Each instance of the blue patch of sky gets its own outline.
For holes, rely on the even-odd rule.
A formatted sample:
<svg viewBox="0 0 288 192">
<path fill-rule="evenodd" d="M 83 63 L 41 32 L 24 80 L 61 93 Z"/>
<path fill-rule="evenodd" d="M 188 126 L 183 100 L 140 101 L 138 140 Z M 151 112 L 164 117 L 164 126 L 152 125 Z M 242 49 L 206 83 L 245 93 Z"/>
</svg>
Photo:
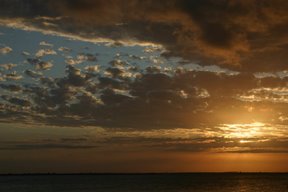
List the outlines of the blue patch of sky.
<svg viewBox="0 0 288 192">
<path fill-rule="evenodd" d="M 0 26 L 0 33 L 4 33 L 0 37 L 0 44 L 11 47 L 14 50 L 8 54 L 0 56 L 0 64 L 14 63 L 18 65 L 14 69 L 17 73 L 21 73 L 27 69 L 35 69 L 25 60 L 28 58 L 35 58 L 35 55 L 40 48 L 50 48 L 57 52 L 57 55 L 48 55 L 41 58 L 41 60 L 52 62 L 54 66 L 50 69 L 45 71 L 42 71 L 45 76 L 52 77 L 62 77 L 64 74 L 66 65 L 65 61 L 69 55 L 70 56 L 75 59 L 78 54 L 84 53 L 85 54 L 91 54 L 97 56 L 97 62 L 91 62 L 87 61 L 75 66 L 81 69 L 88 65 L 99 65 L 103 67 L 107 67 L 109 62 L 114 59 L 117 54 L 117 58 L 125 61 L 134 66 L 138 66 L 140 68 L 146 68 L 147 66 L 154 65 L 153 59 L 159 60 L 164 65 L 168 66 L 175 65 L 178 61 L 167 61 L 167 59 L 160 56 L 161 51 L 150 52 L 148 53 L 143 50 L 148 47 L 138 46 L 109 46 L 104 43 L 93 43 L 76 40 L 72 40 L 68 38 L 50 35 L 46 35 L 39 32 L 27 31 Z M 66 47 L 72 50 L 68 54 L 57 50 L 61 47 Z M 39 43 L 43 41 L 53 45 L 52 47 L 41 46 Z M 30 56 L 23 56 L 23 51 L 30 53 Z M 145 58 L 141 60 L 135 59 L 134 56 Z"/>
<path fill-rule="evenodd" d="M 12 84 L 26 86 L 39 85 L 39 80 L 27 76 L 24 71 L 29 69 L 37 72 L 41 72 L 45 77 L 60 78 L 65 76 L 65 70 L 67 65 L 65 62 L 68 56 L 75 59 L 79 54 L 91 54 L 96 56 L 97 61 L 86 61 L 80 64 L 74 66 L 82 70 L 87 66 L 91 66 L 96 65 L 100 66 L 101 73 L 99 74 L 104 75 L 103 70 L 110 66 L 109 64 L 112 60 L 119 59 L 125 62 L 130 66 L 137 66 L 142 71 L 144 71 L 146 67 L 158 65 L 162 67 L 174 67 L 178 65 L 178 58 L 168 59 L 161 56 L 162 50 L 149 51 L 145 51 L 146 48 L 152 48 L 148 46 L 119 46 L 107 45 L 107 43 L 95 43 L 71 39 L 53 35 L 49 35 L 38 32 L 28 31 L 0 26 L 0 45 L 10 47 L 14 50 L 8 54 L 0 55 L 0 65 L 12 63 L 17 65 L 17 66 L 9 70 L 2 68 L 2 77 L 6 74 L 10 74 L 14 72 L 24 77 L 19 80 L 10 80 L 6 79 L 2 84 Z M 53 67 L 47 70 L 38 70 L 26 60 L 29 58 L 36 58 L 35 54 L 41 49 L 51 49 L 57 52 L 57 55 L 47 55 L 40 58 L 40 60 L 53 63 Z M 14 96 L 22 98 L 26 97 L 20 92 L 12 92 L 0 88 L 0 94 Z M 57 50 L 61 47 L 65 47 L 70 49 L 72 51 L 66 52 Z M 39 44 L 44 41 L 54 46 L 44 46 Z M 29 55 L 23 55 L 23 51 L 31 54 Z M 0 98 L 2 102 L 4 101 Z"/>
<path fill-rule="evenodd" d="M 163 68 L 161 69 L 168 68 L 174 69 L 177 67 L 182 67 L 189 70 L 223 72 L 230 73 L 231 71 L 215 66 L 201 66 L 194 63 L 184 64 L 186 65 L 180 64 L 181 58 L 170 58 L 162 57 L 161 54 L 163 50 L 145 51 L 150 46 L 119 46 L 107 45 L 107 43 L 96 43 L 71 39 L 54 35 L 48 35 L 40 32 L 28 31 L 1 26 L 0 27 L 0 45 L 10 47 L 14 50 L 12 52 L 4 55 L 0 55 L 0 65 L 11 63 L 18 64 L 14 69 L 4 71 L 4 74 L 8 74 L 15 71 L 18 74 L 23 76 L 23 79 L 17 81 L 9 80 L 3 83 L 24 84 L 32 84 L 37 83 L 35 79 L 26 76 L 23 72 L 28 69 L 36 71 L 35 66 L 33 66 L 27 62 L 27 58 L 36 58 L 35 55 L 40 49 L 51 49 L 57 52 L 57 55 L 47 55 L 40 58 L 43 61 L 50 62 L 54 65 L 51 69 L 45 70 L 39 70 L 45 77 L 60 78 L 65 76 L 65 70 L 67 65 L 64 61 L 69 57 L 75 59 L 80 54 L 90 54 L 96 56 L 97 61 L 86 61 L 74 66 L 80 69 L 83 69 L 87 66 L 99 65 L 102 70 L 108 67 L 110 62 L 115 59 L 119 59 L 131 66 L 137 67 L 140 71 L 144 71 L 149 66 L 157 66 Z M 57 50 L 61 47 L 67 47 L 72 51 L 66 52 Z M 52 47 L 40 45 L 43 41 L 53 45 Z M 22 55 L 23 51 L 30 53 L 30 56 Z M 103 70 L 102 72 L 99 74 L 103 74 Z"/>
</svg>

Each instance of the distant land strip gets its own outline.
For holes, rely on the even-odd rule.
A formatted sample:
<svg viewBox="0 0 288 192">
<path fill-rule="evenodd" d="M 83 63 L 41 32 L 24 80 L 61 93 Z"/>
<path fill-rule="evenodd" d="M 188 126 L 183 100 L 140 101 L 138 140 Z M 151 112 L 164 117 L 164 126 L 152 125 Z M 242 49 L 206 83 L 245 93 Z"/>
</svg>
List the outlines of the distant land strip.
<svg viewBox="0 0 288 192">
<path fill-rule="evenodd" d="M 94 176 L 101 175 L 191 175 L 189 174 L 193 175 L 197 174 L 201 175 L 210 174 L 216 174 L 214 175 L 221 174 L 288 174 L 288 172 L 148 172 L 146 173 L 6 173 L 0 174 L 0 177 L 7 176 L 79 176 L 84 175 L 82 176 L 88 175 L 86 176 L 92 175 L 96 175 Z"/>
</svg>

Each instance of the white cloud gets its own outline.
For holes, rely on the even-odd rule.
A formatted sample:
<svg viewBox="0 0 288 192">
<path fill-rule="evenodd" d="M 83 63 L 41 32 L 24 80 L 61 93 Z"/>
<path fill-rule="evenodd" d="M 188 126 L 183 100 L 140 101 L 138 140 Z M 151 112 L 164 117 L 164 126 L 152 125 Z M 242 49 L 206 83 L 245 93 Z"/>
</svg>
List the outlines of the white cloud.
<svg viewBox="0 0 288 192">
<path fill-rule="evenodd" d="M 0 21 L 0 25 L 3 25 L 9 27 L 23 30 L 28 31 L 34 31 L 49 35 L 53 35 L 67 38 L 72 40 L 76 40 L 98 44 L 99 43 L 103 43 L 107 46 L 109 46 L 115 44 L 115 42 L 122 44 L 124 46 L 128 46 L 132 47 L 136 46 L 149 47 L 153 47 L 153 48 L 162 50 L 164 49 L 162 45 L 149 42 L 141 41 L 133 39 L 129 39 L 121 40 L 116 41 L 110 38 L 96 37 L 84 37 L 80 35 L 82 34 L 73 34 L 61 31 L 56 31 L 54 27 L 49 28 L 49 26 L 45 26 L 49 29 L 40 29 L 42 28 L 36 26 L 31 23 L 27 22 L 27 20 L 19 18 L 15 19 L 5 19 L 1 18 Z M 58 20 L 62 19 L 61 18 L 60 16 L 57 20 Z"/>
<path fill-rule="evenodd" d="M 86 70 L 89 72 L 99 72 L 99 67 L 100 69 L 99 65 L 95 65 L 93 66 L 86 66 L 85 69 Z"/>
<path fill-rule="evenodd" d="M 19 75 L 15 72 L 12 73 L 4 75 L 5 79 L 10 80 L 19 80 L 23 78 L 21 75 Z"/>
<path fill-rule="evenodd" d="M 58 51 L 65 52 L 71 52 L 73 50 L 70 48 L 65 47 L 62 47 L 58 48 Z"/>
<path fill-rule="evenodd" d="M 9 63 L 7 64 L 1 64 L 0 67 L 5 69 L 6 70 L 10 70 L 17 66 L 17 64 Z"/>
<path fill-rule="evenodd" d="M 53 64 L 50 62 L 49 62 L 42 61 L 36 64 L 36 69 L 39 70 L 47 70 L 53 67 Z"/>
<path fill-rule="evenodd" d="M 28 76 L 34 78 L 38 78 L 43 76 L 44 75 L 40 72 L 36 72 L 31 70 L 25 70 L 24 73 Z"/>
<path fill-rule="evenodd" d="M 39 44 L 40 46 L 44 46 L 53 47 L 54 45 L 49 43 L 45 41 L 41 41 Z"/>
<path fill-rule="evenodd" d="M 46 55 L 57 55 L 56 51 L 55 51 L 51 49 L 39 49 L 41 50 L 37 50 L 39 51 L 34 55 L 39 58 L 40 57 L 42 57 Z"/>
<path fill-rule="evenodd" d="M 87 61 L 91 62 L 95 62 L 97 59 L 94 55 L 90 54 L 80 54 L 75 58 L 74 58 L 70 56 L 66 58 L 65 62 L 69 65 L 73 65 L 80 64 Z"/>
<path fill-rule="evenodd" d="M 248 93 L 241 95 L 239 95 L 239 99 L 243 101 L 254 102 L 264 101 L 278 103 L 288 103 L 288 88 L 284 87 L 270 88 L 266 88 L 262 87 L 262 88 L 253 89 L 249 91 L 248 92 Z"/>
<path fill-rule="evenodd" d="M 84 61 L 82 61 L 75 59 L 71 58 L 67 58 L 65 61 L 66 64 L 70 65 L 74 65 L 82 63 Z"/>
<path fill-rule="evenodd" d="M 22 54 L 24 56 L 30 56 L 30 53 L 26 51 L 23 51 Z"/>
<path fill-rule="evenodd" d="M 7 54 L 13 51 L 13 49 L 9 47 L 2 47 L 4 48 L 0 48 L 0 54 L 4 54 L 2 55 Z"/>
</svg>

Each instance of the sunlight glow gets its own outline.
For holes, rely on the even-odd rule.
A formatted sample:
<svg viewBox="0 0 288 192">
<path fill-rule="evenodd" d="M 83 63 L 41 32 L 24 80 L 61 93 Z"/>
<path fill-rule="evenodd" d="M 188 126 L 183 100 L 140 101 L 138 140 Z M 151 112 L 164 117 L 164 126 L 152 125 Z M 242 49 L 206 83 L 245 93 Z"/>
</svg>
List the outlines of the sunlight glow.
<svg viewBox="0 0 288 192">
<path fill-rule="evenodd" d="M 255 123 L 245 124 L 224 124 L 222 128 L 221 126 L 221 129 L 224 133 L 224 137 L 227 138 L 237 138 L 242 140 L 238 141 L 241 143 L 245 143 L 250 142 L 245 140 L 246 139 L 256 138 L 262 136 L 263 136 L 263 128 L 265 128 L 265 124 L 260 122 L 253 122 Z"/>
</svg>

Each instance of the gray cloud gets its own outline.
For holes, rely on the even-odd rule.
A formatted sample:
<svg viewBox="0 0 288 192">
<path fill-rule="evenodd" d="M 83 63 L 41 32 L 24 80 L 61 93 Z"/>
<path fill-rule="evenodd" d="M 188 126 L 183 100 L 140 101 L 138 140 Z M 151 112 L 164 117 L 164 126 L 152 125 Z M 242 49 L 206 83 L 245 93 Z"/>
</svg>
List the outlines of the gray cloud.
<svg viewBox="0 0 288 192">
<path fill-rule="evenodd" d="M 5 74 L 4 77 L 5 79 L 10 80 L 15 80 L 15 81 L 19 80 L 23 78 L 23 76 L 19 74 L 16 73 L 18 72 L 13 72 L 11 73 Z"/>
<path fill-rule="evenodd" d="M 274 100 L 252 101 L 246 101 L 240 98 L 266 86 L 270 78 L 257 78 L 253 74 L 241 73 L 232 75 L 228 74 L 202 71 L 177 70 L 168 74 L 163 73 L 162 68 L 157 71 L 143 70 L 136 71 L 138 76 L 124 77 L 120 74 L 127 72 L 121 68 L 107 66 L 103 71 L 108 71 L 112 74 L 108 77 L 100 71 L 94 71 L 92 75 L 90 69 L 81 70 L 68 64 L 65 77 L 57 78 L 40 77 L 40 84 L 26 85 L 22 88 L 12 85 L 1 84 L 2 89 L 10 91 L 23 91 L 23 99 L 4 96 L 3 99 L 14 105 L 25 106 L 31 106 L 32 113 L 28 111 L 35 120 L 40 122 L 62 126 L 68 126 L 89 125 L 107 127 L 117 127 L 141 129 L 160 128 L 169 128 L 202 126 L 203 124 L 214 125 L 221 123 L 250 122 L 256 119 L 284 123 L 283 116 L 287 111 L 283 103 L 279 106 L 275 104 Z M 284 78 L 275 78 L 270 86 L 284 86 L 288 80 Z M 26 97 L 31 98 L 31 103 L 26 102 Z M 41 117 L 34 114 L 43 115 Z"/>
<path fill-rule="evenodd" d="M 286 27 L 288 19 L 286 10 L 288 6 L 287 2 L 282 0 L 271 1 L 265 0 L 261 3 L 256 0 L 252 0 L 237 2 L 230 0 L 213 1 L 209 0 L 180 0 L 150 1 L 129 0 L 121 1 L 87 0 L 83 1 L 77 0 L 72 1 L 62 0 L 56 2 L 39 0 L 28 1 L 11 0 L 13 1 L 1 0 L 2 17 L 19 17 L 26 18 L 26 24 L 44 29 L 82 36 L 86 38 L 102 37 L 122 40 L 134 38 L 144 41 L 148 41 L 164 45 L 170 53 L 165 54 L 179 56 L 204 65 L 216 64 L 243 71 L 272 71 L 287 70 L 287 48 Z"/>
<path fill-rule="evenodd" d="M 288 125 L 288 98 L 287 88 L 288 79 L 285 71 L 280 75 L 279 71 L 287 69 L 287 26 L 288 20 L 287 12 L 288 3 L 282 0 L 268 1 L 249 0 L 236 2 L 231 0 L 161 0 L 156 2 L 151 0 L 142 1 L 138 0 L 61 0 L 57 1 L 46 0 L 0 0 L 0 22 L 14 20 L 31 29 L 40 29 L 44 32 L 56 32 L 64 36 L 84 38 L 89 41 L 95 38 L 107 38 L 116 41 L 109 44 L 110 49 L 123 51 L 118 46 L 126 46 L 125 41 L 150 42 L 163 45 L 166 49 L 161 55 L 159 61 L 154 61 L 153 51 L 162 52 L 159 47 L 147 47 L 144 51 L 148 56 L 143 57 L 132 54 L 118 53 L 111 62 L 103 63 L 103 58 L 96 53 L 86 53 L 87 49 L 73 50 L 68 47 L 54 48 L 62 54 L 55 56 L 55 65 L 66 65 L 65 75 L 61 76 L 52 69 L 54 62 L 45 60 L 46 56 L 57 54 L 52 45 L 44 41 L 40 42 L 40 48 L 34 56 L 24 52 L 27 66 L 7 63 L 0 65 L 1 90 L 0 105 L 0 122 L 51 125 L 59 127 L 101 127 L 106 133 L 105 137 L 93 142 L 86 138 L 64 138 L 35 142 L 3 143 L 0 150 L 65 149 L 85 149 L 109 146 L 132 146 L 154 150 L 201 152 L 206 151 L 235 153 L 287 153 L 287 139 L 284 134 L 284 127 Z M 242 139 L 241 134 L 241 126 L 261 121 L 266 126 L 274 125 L 273 129 L 278 137 L 258 135 Z M 180 62 L 176 64 L 164 59 L 172 56 L 180 57 Z M 168 132 L 172 130 L 175 136 L 180 129 L 186 129 L 179 137 L 171 137 Z M 223 131 L 220 126 L 229 127 L 230 123 L 235 126 L 233 130 Z M 3 45 L 0 51 L 6 54 L 12 51 Z M 238 130 L 239 134 L 231 137 L 227 134 Z M 193 137 L 188 137 L 191 130 L 195 131 Z M 200 63 L 197 68 L 192 63 Z M 259 132 L 267 127 L 259 127 Z M 151 65 L 143 67 L 149 61 Z M 247 130 L 254 128 L 247 126 Z"/>
<path fill-rule="evenodd" d="M 29 101 L 22 99 L 14 97 L 10 97 L 5 95 L 0 96 L 5 100 L 12 104 L 21 106 L 26 107 L 32 106 L 31 105 L 31 103 Z"/>
<path fill-rule="evenodd" d="M 38 72 L 36 72 L 32 70 L 28 70 L 30 69 L 24 71 L 24 73 L 28 76 L 32 78 L 39 78 L 43 76 L 43 74 Z"/>
</svg>

